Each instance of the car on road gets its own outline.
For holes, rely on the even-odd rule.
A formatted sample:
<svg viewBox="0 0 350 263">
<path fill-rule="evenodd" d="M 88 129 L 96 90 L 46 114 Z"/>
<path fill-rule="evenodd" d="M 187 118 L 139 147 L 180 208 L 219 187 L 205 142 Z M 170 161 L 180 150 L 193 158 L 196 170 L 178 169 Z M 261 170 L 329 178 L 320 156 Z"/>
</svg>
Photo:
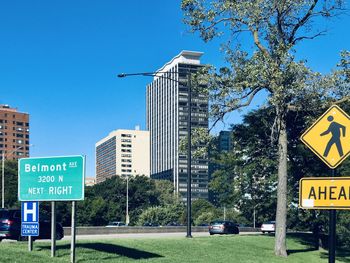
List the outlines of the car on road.
<svg viewBox="0 0 350 263">
<path fill-rule="evenodd" d="M 225 220 L 218 220 L 211 222 L 208 228 L 209 228 L 209 233 L 210 235 L 219 234 L 239 234 L 239 229 L 237 225 L 233 222 Z"/>
<path fill-rule="evenodd" d="M 106 227 L 123 227 L 127 225 L 123 222 L 117 221 L 112 221 L 111 223 L 110 221 Z"/>
<path fill-rule="evenodd" d="M 28 239 L 26 237 L 21 237 L 21 210 L 17 209 L 0 209 L 0 241 L 4 239 L 11 239 L 20 241 Z M 38 239 L 51 239 L 51 222 L 48 220 L 39 220 L 39 236 L 33 237 L 33 240 Z M 64 231 L 62 226 L 60 223 L 56 223 L 56 240 L 61 240 L 64 236 Z"/>
<path fill-rule="evenodd" d="M 174 221 L 172 222 L 168 222 L 170 223 L 166 224 L 166 226 L 184 226 L 178 222 Z"/>
<path fill-rule="evenodd" d="M 148 227 L 159 227 L 159 224 L 154 222 L 146 222 L 141 226 Z"/>
<path fill-rule="evenodd" d="M 263 223 L 261 226 L 261 231 L 263 234 L 266 233 L 271 233 L 275 232 L 275 221 L 270 221 Z"/>
</svg>

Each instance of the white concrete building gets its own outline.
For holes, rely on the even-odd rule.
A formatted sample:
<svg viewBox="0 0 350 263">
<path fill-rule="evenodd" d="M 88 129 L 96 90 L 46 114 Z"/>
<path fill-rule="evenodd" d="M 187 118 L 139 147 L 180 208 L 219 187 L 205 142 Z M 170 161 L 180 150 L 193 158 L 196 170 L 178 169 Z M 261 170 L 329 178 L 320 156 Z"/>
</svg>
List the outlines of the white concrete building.
<svg viewBox="0 0 350 263">
<path fill-rule="evenodd" d="M 96 162 L 96 183 L 100 183 L 109 178 L 116 175 L 123 176 L 130 176 L 141 175 L 150 176 L 150 146 L 149 133 L 148 131 L 134 130 L 125 130 L 120 129 L 113 131 L 106 137 L 95 144 Z"/>
</svg>

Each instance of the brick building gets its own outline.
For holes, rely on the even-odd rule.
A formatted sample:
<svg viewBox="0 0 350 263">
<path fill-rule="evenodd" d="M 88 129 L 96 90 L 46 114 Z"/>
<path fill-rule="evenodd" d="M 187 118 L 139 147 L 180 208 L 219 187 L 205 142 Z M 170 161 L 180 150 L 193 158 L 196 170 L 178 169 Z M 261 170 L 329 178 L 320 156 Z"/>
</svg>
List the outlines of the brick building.
<svg viewBox="0 0 350 263">
<path fill-rule="evenodd" d="M 6 160 L 14 160 L 25 157 L 29 157 L 29 114 L 20 112 L 15 108 L 11 108 L 9 105 L 0 105 L 0 159 L 4 155 Z"/>
</svg>

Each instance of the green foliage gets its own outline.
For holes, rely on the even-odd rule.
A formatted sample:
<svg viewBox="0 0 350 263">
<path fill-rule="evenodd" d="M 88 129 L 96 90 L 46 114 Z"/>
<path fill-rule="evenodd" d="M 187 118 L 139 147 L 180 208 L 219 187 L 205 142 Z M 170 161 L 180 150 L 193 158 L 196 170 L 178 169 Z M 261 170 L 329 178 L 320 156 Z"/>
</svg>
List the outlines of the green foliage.
<svg viewBox="0 0 350 263">
<path fill-rule="evenodd" d="M 195 225 L 208 224 L 212 221 L 216 219 L 217 218 L 213 211 L 209 211 L 207 212 L 203 212 L 194 219 L 194 223 Z"/>
<path fill-rule="evenodd" d="M 338 14 L 343 7 L 343 1 L 295 1 L 291 0 L 283 1 L 271 1 L 267 0 L 253 1 L 229 1 L 183 0 L 181 7 L 185 14 L 185 21 L 191 28 L 193 32 L 199 32 L 202 39 L 206 42 L 219 37 L 222 42 L 222 49 L 226 55 L 227 66 L 217 70 L 213 67 L 204 68 L 196 84 L 207 83 L 204 93 L 209 97 L 211 104 L 210 112 L 215 124 L 232 111 L 247 106 L 260 91 L 265 90 L 269 95 L 267 99 L 268 105 L 273 106 L 274 120 L 278 141 L 277 153 L 278 159 L 276 163 L 277 177 L 277 195 L 276 222 L 278 226 L 276 232 L 276 255 L 287 256 L 285 231 L 287 214 L 287 168 L 288 157 L 287 116 L 290 111 L 298 111 L 306 109 L 311 112 L 318 109 L 320 100 L 326 102 L 325 107 L 336 100 L 350 100 L 350 89 L 342 88 L 343 92 L 339 93 L 339 88 L 335 84 L 340 78 L 334 75 L 324 78 L 307 67 L 303 61 L 296 61 L 294 56 L 296 45 L 303 40 L 310 39 L 322 35 L 323 31 L 312 27 L 314 21 L 319 17 L 329 18 Z M 240 34 L 250 32 L 251 42 L 255 48 L 248 52 L 241 47 L 238 41 Z M 264 164 L 255 167 L 253 163 L 251 169 L 259 170 Z M 347 63 L 345 54 L 345 62 L 341 65 L 346 69 Z M 254 196 L 249 195 L 250 200 L 255 200 Z"/>
<path fill-rule="evenodd" d="M 212 205 L 209 201 L 202 199 L 197 199 L 199 200 L 194 200 L 192 203 L 192 218 L 195 219 L 199 216 L 204 212 L 213 212 L 214 215 L 216 209 L 213 204 Z"/>
<path fill-rule="evenodd" d="M 84 201 L 79 204 L 77 212 L 78 223 L 84 225 L 104 225 L 111 221 L 125 221 L 126 209 L 126 179 L 119 176 L 115 176 L 101 183 L 91 187 L 86 193 L 86 197 Z M 157 191 L 155 182 L 149 178 L 144 176 L 129 177 L 129 207 L 130 225 L 135 224 L 139 215 L 141 214 L 143 210 L 151 206 L 158 205 L 160 204 L 159 197 L 159 191 Z M 166 192 L 164 192 L 164 196 L 166 196 Z"/>
<path fill-rule="evenodd" d="M 253 111 L 244 116 L 242 124 L 237 124 L 232 127 L 233 145 L 232 151 L 216 156 L 216 161 L 220 168 L 215 172 L 210 183 L 210 189 L 214 196 L 214 203 L 218 206 L 224 206 L 238 209 L 244 217 L 253 223 L 253 211 L 255 206 L 257 218 L 257 223 L 274 219 L 276 200 L 276 157 L 277 151 L 275 142 L 271 140 L 271 133 L 270 128 L 273 124 L 273 109 L 268 108 L 259 110 Z"/>
<path fill-rule="evenodd" d="M 173 183 L 167 180 L 155 180 L 155 185 L 158 198 L 159 202 L 160 205 L 164 205 L 175 204 L 178 202 L 178 199 L 174 191 L 174 188 Z"/>
<path fill-rule="evenodd" d="M 349 248 L 350 246 L 350 215 L 348 211 L 338 211 L 337 222 L 337 230 L 336 228 L 337 234 L 337 243 L 343 247 L 345 248 Z"/>
<path fill-rule="evenodd" d="M 184 207 L 182 204 L 178 203 L 178 204 L 171 205 L 161 206 L 150 207 L 143 211 L 138 220 L 138 225 L 142 225 L 147 222 L 150 223 L 155 223 L 163 226 L 168 224 L 172 222 L 180 222 L 180 217 L 181 215 L 184 211 Z"/>
<path fill-rule="evenodd" d="M 4 171 L 5 191 L 4 190 L 5 200 L 5 208 L 16 208 L 20 207 L 20 204 L 17 199 L 18 187 L 18 165 L 16 160 L 5 160 Z M 1 186 L 1 181 L 0 184 Z"/>
</svg>

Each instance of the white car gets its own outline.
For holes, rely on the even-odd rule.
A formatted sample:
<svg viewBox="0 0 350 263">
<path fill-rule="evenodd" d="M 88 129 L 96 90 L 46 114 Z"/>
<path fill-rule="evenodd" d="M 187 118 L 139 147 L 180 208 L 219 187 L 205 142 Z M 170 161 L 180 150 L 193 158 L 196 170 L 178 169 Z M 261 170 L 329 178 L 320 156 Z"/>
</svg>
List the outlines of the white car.
<svg viewBox="0 0 350 263">
<path fill-rule="evenodd" d="M 275 232 L 275 221 L 270 221 L 263 223 L 261 226 L 261 230 L 264 235 L 265 232 L 270 233 Z"/>
<path fill-rule="evenodd" d="M 127 225 L 123 222 L 115 221 L 111 222 L 109 222 L 109 224 L 105 227 L 123 227 Z"/>
</svg>

